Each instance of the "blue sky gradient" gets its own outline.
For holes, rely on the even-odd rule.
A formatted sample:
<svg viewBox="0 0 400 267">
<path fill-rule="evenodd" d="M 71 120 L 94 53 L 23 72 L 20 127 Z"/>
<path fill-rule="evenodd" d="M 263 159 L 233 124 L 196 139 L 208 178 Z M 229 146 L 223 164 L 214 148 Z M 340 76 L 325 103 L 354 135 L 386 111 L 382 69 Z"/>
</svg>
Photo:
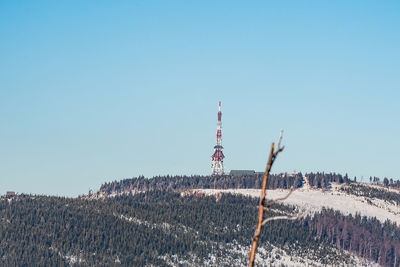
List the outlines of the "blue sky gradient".
<svg viewBox="0 0 400 267">
<path fill-rule="evenodd" d="M 223 139 L 226 169 L 247 169 L 264 170 L 270 143 L 278 138 L 280 128 L 284 129 L 285 150 L 277 161 L 273 171 L 319 171 L 347 173 L 358 178 L 373 176 L 399 178 L 400 118 L 400 3 L 396 1 L 232 1 L 67 1 L 63 3 L 51 1 L 1 1 L 0 10 L 0 193 L 10 190 L 29 193 L 75 196 L 97 188 L 104 182 L 140 175 L 209 174 L 212 154 L 215 141 L 218 100 L 222 101 Z"/>
</svg>

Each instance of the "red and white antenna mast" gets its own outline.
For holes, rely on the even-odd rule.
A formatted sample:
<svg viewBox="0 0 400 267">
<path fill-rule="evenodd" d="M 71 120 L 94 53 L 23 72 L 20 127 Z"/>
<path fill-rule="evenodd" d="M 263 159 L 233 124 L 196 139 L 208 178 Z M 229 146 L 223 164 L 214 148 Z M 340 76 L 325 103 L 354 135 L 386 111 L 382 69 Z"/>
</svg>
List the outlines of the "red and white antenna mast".
<svg viewBox="0 0 400 267">
<path fill-rule="evenodd" d="M 211 155 L 212 161 L 211 167 L 212 171 L 212 175 L 223 175 L 224 173 L 223 158 L 224 160 L 222 141 L 221 119 L 221 114 L 222 116 L 221 109 L 221 100 L 219 103 L 218 122 L 217 127 L 216 144 L 214 147 L 214 152 L 212 156 Z"/>
</svg>

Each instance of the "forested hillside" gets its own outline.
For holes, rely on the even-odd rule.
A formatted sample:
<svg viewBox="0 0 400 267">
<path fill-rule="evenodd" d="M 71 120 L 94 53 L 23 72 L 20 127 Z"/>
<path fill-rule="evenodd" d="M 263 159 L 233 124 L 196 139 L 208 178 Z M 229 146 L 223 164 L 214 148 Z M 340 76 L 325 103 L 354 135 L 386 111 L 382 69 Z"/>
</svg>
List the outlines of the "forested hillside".
<svg viewBox="0 0 400 267">
<path fill-rule="evenodd" d="M 143 266 L 152 264 L 158 266 L 178 265 L 178 262 L 185 262 L 191 265 L 201 266 L 207 264 L 221 266 L 242 265 L 246 263 L 246 257 L 255 225 L 257 200 L 240 196 L 224 194 L 217 198 L 212 196 L 183 196 L 179 193 L 154 190 L 132 196 L 123 196 L 101 200 L 72 199 L 52 197 L 23 195 L 0 201 L 0 262 L 2 266 L 29 266 L 33 262 L 40 266 L 48 265 L 55 266 L 71 265 L 88 266 L 120 265 L 125 266 Z M 281 249 L 293 257 L 298 257 L 323 264 L 351 263 L 355 264 L 354 260 L 346 250 L 386 266 L 399 266 L 400 248 L 399 238 L 400 232 L 399 228 L 389 223 L 381 224 L 378 220 L 362 217 L 345 216 L 331 210 L 324 210 L 319 214 L 305 217 L 297 222 L 283 221 L 269 223 L 263 232 L 261 243 L 267 251 L 274 247 Z M 267 215 L 286 214 L 294 212 L 293 208 L 278 204 Z M 269 259 L 270 255 L 266 254 L 259 259 L 278 263 L 280 257 Z"/>
<path fill-rule="evenodd" d="M 0 266 L 90 266 L 240 266 L 246 264 L 252 236 L 254 232 L 258 199 L 226 193 L 218 193 L 214 195 L 200 194 L 192 188 L 207 188 L 215 192 L 214 188 L 260 188 L 261 175 L 248 176 L 230 176 L 212 177 L 208 176 L 160 177 L 149 179 L 142 177 L 104 184 L 99 191 L 89 196 L 77 198 L 67 198 L 44 196 L 21 195 L 0 198 Z M 308 213 L 295 221 L 275 221 L 266 225 L 261 236 L 261 246 L 256 260 L 258 264 L 273 266 L 287 266 L 300 265 L 318 266 L 329 265 L 370 266 L 375 263 L 384 266 L 400 266 L 400 228 L 393 220 L 384 222 L 373 217 L 365 217 L 358 215 L 346 215 L 334 210 L 325 208 Z M 328 188 L 333 184 L 338 185 L 336 195 L 351 195 L 371 203 L 389 203 L 393 206 L 400 204 L 400 193 L 396 190 L 381 186 L 369 186 L 354 182 L 347 177 L 337 174 L 311 173 L 304 175 L 300 173 L 295 175 L 282 174 L 272 176 L 268 188 L 282 191 L 293 186 L 304 193 L 319 191 L 334 197 Z M 298 206 L 277 205 L 267 212 L 267 216 L 299 213 Z M 309 189 L 302 190 L 307 185 Z"/>
</svg>

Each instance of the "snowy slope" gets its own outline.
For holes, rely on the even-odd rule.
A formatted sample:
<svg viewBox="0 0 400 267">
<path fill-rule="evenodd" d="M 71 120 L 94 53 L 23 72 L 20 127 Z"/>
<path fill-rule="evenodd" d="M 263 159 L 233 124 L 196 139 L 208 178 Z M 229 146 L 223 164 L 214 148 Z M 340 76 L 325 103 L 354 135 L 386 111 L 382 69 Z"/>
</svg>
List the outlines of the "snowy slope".
<svg viewBox="0 0 400 267">
<path fill-rule="evenodd" d="M 367 197 L 357 196 L 344 193 L 338 189 L 342 186 L 334 185 L 331 190 L 321 191 L 323 190 L 312 189 L 306 186 L 295 191 L 282 203 L 296 206 L 305 211 L 311 213 L 319 211 L 324 207 L 337 210 L 344 214 L 351 214 L 355 215 L 357 213 L 363 216 L 374 217 L 383 222 L 387 219 L 400 225 L 400 206 L 380 199 Z M 229 189 L 225 190 L 213 189 L 198 189 L 187 191 L 187 193 L 200 193 L 208 195 L 217 195 L 221 193 L 228 193 L 244 195 L 259 198 L 262 190 L 256 189 Z M 267 190 L 267 199 L 273 199 L 285 196 L 289 190 L 277 189 L 275 190 Z"/>
</svg>

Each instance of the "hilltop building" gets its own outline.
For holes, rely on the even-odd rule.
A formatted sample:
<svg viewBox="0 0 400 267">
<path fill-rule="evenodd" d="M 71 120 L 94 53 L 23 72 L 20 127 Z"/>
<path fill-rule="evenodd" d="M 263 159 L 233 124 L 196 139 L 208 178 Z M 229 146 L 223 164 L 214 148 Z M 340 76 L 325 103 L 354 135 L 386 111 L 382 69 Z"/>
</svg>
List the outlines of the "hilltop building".
<svg viewBox="0 0 400 267">
<path fill-rule="evenodd" d="M 231 170 L 229 174 L 233 176 L 251 175 L 254 175 L 256 173 L 255 170 Z"/>
</svg>

